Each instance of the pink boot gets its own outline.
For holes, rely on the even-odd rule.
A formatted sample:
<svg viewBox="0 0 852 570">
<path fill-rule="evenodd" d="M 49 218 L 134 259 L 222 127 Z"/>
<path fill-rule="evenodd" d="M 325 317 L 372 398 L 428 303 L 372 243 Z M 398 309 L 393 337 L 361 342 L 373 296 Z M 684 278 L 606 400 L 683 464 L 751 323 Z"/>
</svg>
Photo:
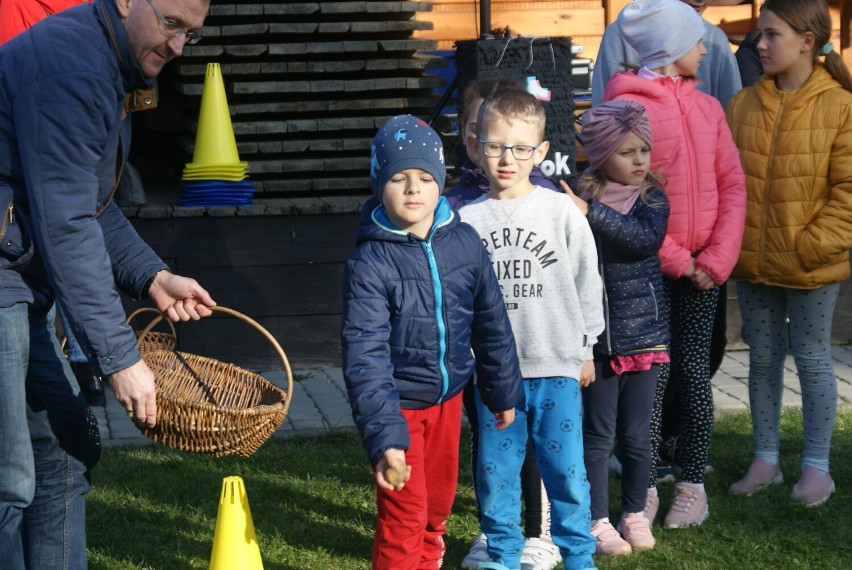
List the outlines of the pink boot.
<svg viewBox="0 0 852 570">
<path fill-rule="evenodd" d="M 762 489 L 770 485 L 783 483 L 783 477 L 779 465 L 771 465 L 762 458 L 756 458 L 752 463 L 747 473 L 744 478 L 730 486 L 729 491 L 730 494 L 750 496 Z"/>
<path fill-rule="evenodd" d="M 835 484 L 831 477 L 828 473 L 824 473 L 815 467 L 811 466 L 804 466 L 800 480 L 795 484 L 791 495 L 794 500 L 802 503 L 807 507 L 815 507 L 824 504 L 835 490 Z"/>
<path fill-rule="evenodd" d="M 644 513 L 645 516 L 649 522 L 649 526 L 652 526 L 657 515 L 660 504 L 659 498 L 656 492 L 656 488 L 649 488 L 647 492 Z"/>
</svg>

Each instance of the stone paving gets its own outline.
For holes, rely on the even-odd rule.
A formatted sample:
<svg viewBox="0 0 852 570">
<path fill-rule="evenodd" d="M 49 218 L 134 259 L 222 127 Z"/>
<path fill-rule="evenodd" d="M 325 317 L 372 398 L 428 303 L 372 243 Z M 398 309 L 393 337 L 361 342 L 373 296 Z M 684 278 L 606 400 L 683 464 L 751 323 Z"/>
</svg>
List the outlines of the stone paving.
<svg viewBox="0 0 852 570">
<path fill-rule="evenodd" d="M 293 370 L 294 380 L 293 396 L 288 416 L 272 437 L 307 437 L 319 435 L 335 429 L 354 429 L 341 368 L 322 368 L 324 369 Z M 748 411 L 748 351 L 735 350 L 728 352 L 719 370 L 712 380 L 714 400 L 717 414 L 734 411 Z M 121 405 L 108 393 L 106 407 L 98 407 L 93 409 L 99 421 L 102 439 L 105 446 L 138 446 L 150 444 L 150 440 L 144 437 L 130 420 Z M 852 410 L 852 346 L 834 346 L 833 354 L 839 394 L 838 407 Z M 801 397 L 795 363 L 790 355 L 785 363 L 783 406 L 801 406 Z M 282 370 L 259 372 L 275 384 L 286 388 L 286 377 Z"/>
</svg>

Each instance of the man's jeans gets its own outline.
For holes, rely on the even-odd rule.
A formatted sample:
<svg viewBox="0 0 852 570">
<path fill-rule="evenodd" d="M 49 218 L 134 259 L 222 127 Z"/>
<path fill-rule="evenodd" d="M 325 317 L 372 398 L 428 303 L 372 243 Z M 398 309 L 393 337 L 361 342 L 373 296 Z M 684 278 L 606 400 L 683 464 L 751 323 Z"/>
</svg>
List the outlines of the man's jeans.
<svg viewBox="0 0 852 570">
<path fill-rule="evenodd" d="M 53 309 L 44 317 L 28 317 L 28 306 L 22 303 L 8 308 L 0 308 L 0 448 L 0 568 L 11 570 L 86 569 L 85 495 L 90 488 L 88 473 L 100 457 L 100 439 L 96 421 L 80 392 L 55 335 Z"/>
</svg>

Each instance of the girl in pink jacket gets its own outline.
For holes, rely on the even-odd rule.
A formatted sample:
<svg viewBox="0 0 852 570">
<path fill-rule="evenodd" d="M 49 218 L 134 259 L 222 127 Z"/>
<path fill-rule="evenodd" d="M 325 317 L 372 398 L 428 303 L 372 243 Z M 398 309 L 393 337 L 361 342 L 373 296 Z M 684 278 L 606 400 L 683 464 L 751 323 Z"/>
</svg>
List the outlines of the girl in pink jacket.
<svg viewBox="0 0 852 570">
<path fill-rule="evenodd" d="M 713 418 L 710 354 L 714 316 L 719 297 L 719 286 L 725 282 L 737 262 L 743 235 L 746 200 L 745 182 L 738 154 L 719 101 L 697 90 L 695 74 L 706 52 L 701 40 L 704 27 L 699 14 L 679 0 L 634 0 L 619 13 L 618 22 L 626 41 L 640 54 L 643 67 L 637 71 L 619 73 L 612 77 L 605 90 L 604 99 L 629 99 L 644 105 L 654 136 L 650 168 L 662 176 L 671 209 L 666 237 L 659 253 L 671 315 L 671 382 L 679 382 L 683 422 L 680 453 L 681 481 L 676 484 L 674 501 L 664 521 L 667 529 L 701 524 L 710 515 L 704 484 L 704 468 L 709 455 Z M 658 389 L 652 428 L 652 449 L 657 450 L 663 389 Z M 647 500 L 646 514 L 652 521 L 659 503 L 653 474 Z"/>
</svg>

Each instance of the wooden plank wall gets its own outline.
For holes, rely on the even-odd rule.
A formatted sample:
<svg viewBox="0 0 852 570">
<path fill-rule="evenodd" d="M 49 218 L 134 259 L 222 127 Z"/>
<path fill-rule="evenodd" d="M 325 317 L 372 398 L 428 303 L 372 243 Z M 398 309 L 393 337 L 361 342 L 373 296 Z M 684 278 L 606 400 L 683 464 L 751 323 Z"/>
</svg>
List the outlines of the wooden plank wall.
<svg viewBox="0 0 852 570">
<path fill-rule="evenodd" d="M 513 33 L 521 35 L 554 36 L 572 36 L 574 43 L 585 47 L 581 57 L 596 59 L 604 27 L 615 20 L 619 12 L 629 0 L 570 0 L 566 1 L 550 0 L 536 0 L 524 2 L 509 0 L 491 0 L 492 28 L 504 28 L 508 25 Z M 437 40 L 440 49 L 451 50 L 456 41 L 474 39 L 479 36 L 479 2 L 468 0 L 432 0 L 432 11 L 418 14 L 416 19 L 432 22 L 435 29 L 415 31 L 415 36 Z M 702 16 L 709 21 L 720 26 L 736 44 L 745 34 L 754 29 L 760 2 L 731 6 L 709 6 Z M 852 2 L 829 2 L 834 30 L 832 40 L 839 52 L 849 47 L 849 32 L 841 36 L 842 23 L 852 20 Z M 852 62 L 852 49 L 843 54 Z"/>
<path fill-rule="evenodd" d="M 183 108 L 169 116 L 180 116 L 178 138 L 185 163 L 191 159 L 207 62 L 220 62 L 240 159 L 249 161 L 250 178 L 265 197 L 278 197 L 369 194 L 369 144 L 379 125 L 392 116 L 405 112 L 427 117 L 437 100 L 432 90 L 446 81 L 442 78 L 423 74 L 427 66 L 445 64 L 443 59 L 417 53 L 436 46 L 434 40 L 413 37 L 413 31 L 431 28 L 431 23 L 413 19 L 417 11 L 431 9 L 427 2 L 387 1 L 296 2 L 273 0 L 261 3 L 213 2 L 203 30 L 204 42 L 184 48 L 184 56 L 167 69 L 160 82 L 163 102 L 180 101 Z"/>
<path fill-rule="evenodd" d="M 583 57 L 595 57 L 605 23 L 603 6 L 600 0 L 542 0 L 521 2 L 508 0 L 491 0 L 491 28 L 509 29 L 516 35 L 553 36 L 571 36 L 575 44 L 584 46 Z M 417 14 L 416 20 L 433 22 L 433 30 L 417 30 L 414 36 L 436 40 L 440 49 L 451 50 L 456 41 L 477 39 L 479 35 L 479 3 L 468 0 L 433 0 L 431 12 Z"/>
</svg>

